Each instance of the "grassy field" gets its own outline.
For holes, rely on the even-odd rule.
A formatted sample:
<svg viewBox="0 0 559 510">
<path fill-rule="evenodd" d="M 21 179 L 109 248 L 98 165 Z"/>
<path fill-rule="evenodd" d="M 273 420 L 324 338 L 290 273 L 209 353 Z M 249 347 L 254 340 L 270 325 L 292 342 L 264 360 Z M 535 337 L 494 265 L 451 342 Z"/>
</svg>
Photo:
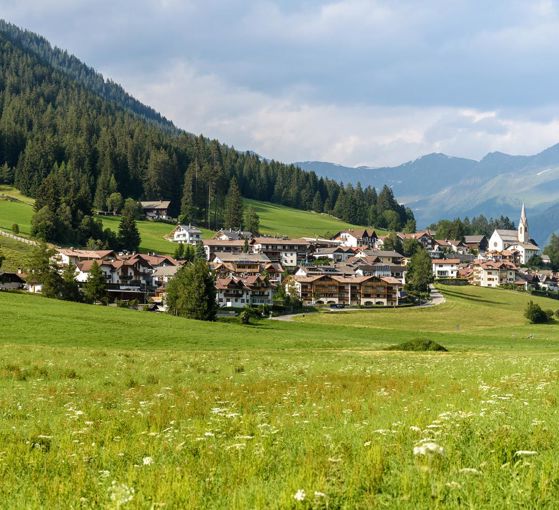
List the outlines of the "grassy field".
<svg viewBox="0 0 559 510">
<path fill-rule="evenodd" d="M 35 296 L 0 293 L 0 498 L 3 508 L 414 508 L 555 508 L 559 495 L 557 460 L 559 437 L 559 325 L 529 326 L 521 315 L 528 296 L 507 291 L 444 287 L 447 303 L 434 308 L 309 315 L 295 322 L 267 321 L 253 327 L 221 323 L 209 324 L 142 312 L 58 302 Z M 440 354 L 386 352 L 383 347 L 420 336 L 435 337 L 452 352 Z M 556 301 L 539 299 L 545 308 L 555 308 Z"/>
<path fill-rule="evenodd" d="M 312 237 L 323 236 L 328 233 L 333 234 L 343 229 L 350 228 L 364 228 L 351 225 L 329 215 L 295 209 L 270 203 L 251 200 L 245 200 L 245 204 L 253 206 L 260 218 L 260 226 L 262 234 L 275 235 L 279 234 L 296 238 L 306 236 Z M 381 230 L 376 230 L 377 234 L 384 234 L 385 232 Z"/>
<path fill-rule="evenodd" d="M 2 265 L 2 270 L 8 272 L 15 271 L 19 268 L 28 270 L 30 263 L 31 252 L 34 247 L 2 236 L 0 236 L 0 250 L 4 256 L 5 259 Z"/>
<path fill-rule="evenodd" d="M 20 235 L 28 237 L 31 233 L 31 220 L 33 213 L 33 207 L 27 203 L 4 200 L 0 198 L 0 229 L 1 229 L 11 232 L 13 224 L 16 223 L 19 225 Z"/>
</svg>

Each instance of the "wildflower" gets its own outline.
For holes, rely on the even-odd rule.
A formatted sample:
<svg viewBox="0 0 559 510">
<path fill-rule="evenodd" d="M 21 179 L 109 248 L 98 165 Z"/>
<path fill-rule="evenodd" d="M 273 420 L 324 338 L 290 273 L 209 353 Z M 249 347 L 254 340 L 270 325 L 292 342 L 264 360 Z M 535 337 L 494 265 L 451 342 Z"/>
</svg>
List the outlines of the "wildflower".
<svg viewBox="0 0 559 510">
<path fill-rule="evenodd" d="M 421 428 L 417 426 L 410 426 L 410 431 L 417 432 L 421 432 Z"/>
<path fill-rule="evenodd" d="M 143 458 L 143 465 L 149 465 L 153 464 L 154 461 L 152 457 L 148 456 L 147 456 Z"/>
<path fill-rule="evenodd" d="M 121 506 L 129 502 L 133 499 L 135 491 L 134 488 L 130 487 L 125 484 L 116 482 L 114 479 L 108 491 L 109 491 L 111 501 L 115 502 L 117 506 Z"/>
<path fill-rule="evenodd" d="M 325 498 L 328 496 L 324 493 L 319 491 L 315 491 L 314 494 L 315 498 Z"/>
<path fill-rule="evenodd" d="M 306 497 L 306 493 L 305 493 L 304 489 L 300 489 L 295 493 L 294 498 L 297 501 L 304 501 Z"/>
<path fill-rule="evenodd" d="M 417 456 L 436 455 L 444 455 L 444 448 L 436 443 L 432 442 L 427 442 L 419 446 L 413 447 L 413 454 Z"/>
<path fill-rule="evenodd" d="M 478 470 L 474 468 L 463 468 L 459 470 L 460 473 L 467 474 L 473 474 L 478 475 L 482 473 Z"/>
<path fill-rule="evenodd" d="M 517 456 L 533 456 L 537 455 L 538 452 L 536 451 L 524 450 L 518 450 L 520 451 L 516 451 L 514 455 Z"/>
</svg>

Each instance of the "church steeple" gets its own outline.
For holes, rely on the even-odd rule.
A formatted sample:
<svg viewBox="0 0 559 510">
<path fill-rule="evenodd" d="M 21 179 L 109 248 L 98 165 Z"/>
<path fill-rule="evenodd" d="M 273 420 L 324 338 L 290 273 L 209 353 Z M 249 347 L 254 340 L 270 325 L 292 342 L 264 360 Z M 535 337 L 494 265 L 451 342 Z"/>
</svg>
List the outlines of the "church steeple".
<svg viewBox="0 0 559 510">
<path fill-rule="evenodd" d="M 530 239 L 528 229 L 528 223 L 526 215 L 525 205 L 523 202 L 521 213 L 520 220 L 518 228 L 518 236 L 519 242 L 527 243 Z"/>
</svg>

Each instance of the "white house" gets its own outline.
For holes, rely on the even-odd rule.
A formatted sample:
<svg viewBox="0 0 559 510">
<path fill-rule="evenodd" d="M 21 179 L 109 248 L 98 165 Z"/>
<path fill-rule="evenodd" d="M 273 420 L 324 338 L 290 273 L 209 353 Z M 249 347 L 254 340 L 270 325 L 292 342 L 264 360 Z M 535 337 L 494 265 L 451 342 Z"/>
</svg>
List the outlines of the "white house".
<svg viewBox="0 0 559 510">
<path fill-rule="evenodd" d="M 375 231 L 369 231 L 365 229 L 356 230 L 352 229 L 338 232 L 334 237 L 334 240 L 341 241 L 343 246 L 354 247 L 370 247 L 375 245 L 377 238 Z"/>
<path fill-rule="evenodd" d="M 202 234 L 199 228 L 190 225 L 178 225 L 171 233 L 168 238 L 170 240 L 175 243 L 195 245 L 202 240 Z"/>
<path fill-rule="evenodd" d="M 525 264 L 535 255 L 539 254 L 540 250 L 537 244 L 529 235 L 528 223 L 526 215 L 525 205 L 523 203 L 522 207 L 519 225 L 517 230 L 495 230 L 492 235 L 489 241 L 489 250 L 501 252 L 508 249 L 515 250 L 519 253 L 520 263 Z"/>
<path fill-rule="evenodd" d="M 458 259 L 433 259 L 432 262 L 433 273 L 435 278 L 453 279 L 457 278 L 459 268 L 460 260 Z"/>
</svg>

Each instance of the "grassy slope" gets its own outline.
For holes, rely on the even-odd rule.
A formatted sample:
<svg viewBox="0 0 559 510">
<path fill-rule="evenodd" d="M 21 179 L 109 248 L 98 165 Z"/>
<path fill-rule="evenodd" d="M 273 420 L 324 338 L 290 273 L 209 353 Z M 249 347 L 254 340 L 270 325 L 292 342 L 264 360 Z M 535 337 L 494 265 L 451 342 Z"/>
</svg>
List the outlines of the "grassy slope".
<svg viewBox="0 0 559 510">
<path fill-rule="evenodd" d="M 201 323 L 168 316 L 53 301 L 36 296 L 0 293 L 0 439 L 0 498 L 5 508 L 110 507 L 129 488 L 135 490 L 127 508 L 327 508 L 391 508 L 553 508 L 559 495 L 556 461 L 559 438 L 559 349 L 558 326 L 527 326 L 521 314 L 527 295 L 486 289 L 448 288 L 448 303 L 432 309 L 390 311 L 312 316 L 293 323 L 267 321 L 260 327 Z M 418 329 L 445 335 L 449 355 L 375 351 L 389 342 L 416 337 Z M 426 437 L 444 447 L 444 456 L 416 457 L 412 451 Z M 294 500 L 295 492 L 305 489 L 307 506 Z M 504 323 L 499 332 L 487 319 L 488 314 Z M 514 454 L 519 449 L 538 452 L 528 459 Z M 511 343 L 511 330 L 523 332 Z M 547 309 L 556 302 L 539 300 Z"/>
<path fill-rule="evenodd" d="M 261 233 L 274 235 L 278 234 L 285 235 L 292 237 L 313 236 L 323 236 L 328 233 L 334 234 L 340 230 L 347 228 L 363 228 L 351 225 L 329 215 L 295 209 L 270 203 L 251 200 L 245 200 L 245 203 L 253 206 L 260 217 Z M 379 235 L 386 233 L 381 230 L 376 230 Z"/>
<path fill-rule="evenodd" d="M 294 209 L 269 203 L 250 200 L 245 200 L 245 203 L 252 205 L 256 210 L 261 219 L 261 233 L 271 235 L 281 234 L 292 237 L 311 236 L 322 236 L 328 233 L 334 233 L 342 229 L 355 227 L 328 215 Z M 6 186 L 0 186 L 0 195 L 4 194 L 22 200 L 22 202 L 10 202 L 0 199 L 0 228 L 10 231 L 13 223 L 19 223 L 22 235 L 29 235 L 31 230 L 31 219 L 33 212 L 32 208 L 33 200 L 22 195 L 14 188 Z M 138 227 L 142 238 L 141 251 L 154 251 L 173 255 L 176 246 L 163 238 L 173 230 L 173 225 L 146 221 L 140 221 Z M 100 217 L 106 227 L 118 232 L 119 217 Z M 213 237 L 213 231 L 202 229 L 204 239 Z M 386 233 L 381 230 L 376 231 L 380 234 Z"/>
<path fill-rule="evenodd" d="M 28 270 L 31 253 L 33 247 L 29 245 L 1 236 L 0 237 L 0 250 L 5 257 L 1 270 L 9 272 L 15 271 L 19 268 Z"/>
<path fill-rule="evenodd" d="M 73 346 L 79 331 L 80 344 L 93 347 L 208 349 L 228 349 L 261 348 L 265 349 L 306 348 L 377 349 L 394 342 L 409 340 L 421 336 L 431 337 L 454 350 L 507 349 L 544 349 L 559 350 L 559 325 L 529 325 L 523 315 L 523 310 L 529 296 L 511 291 L 463 287 L 443 287 L 448 303 L 432 308 L 308 314 L 294 322 L 268 321 L 252 327 L 221 323 L 210 324 L 162 315 L 60 302 L 23 294 L 0 294 L 0 321 L 3 325 L 3 340 L 16 343 L 42 343 Z M 545 308 L 556 308 L 559 302 L 545 298 L 533 298 Z M 110 335 L 102 335 L 96 325 L 102 323 Z"/>
</svg>

